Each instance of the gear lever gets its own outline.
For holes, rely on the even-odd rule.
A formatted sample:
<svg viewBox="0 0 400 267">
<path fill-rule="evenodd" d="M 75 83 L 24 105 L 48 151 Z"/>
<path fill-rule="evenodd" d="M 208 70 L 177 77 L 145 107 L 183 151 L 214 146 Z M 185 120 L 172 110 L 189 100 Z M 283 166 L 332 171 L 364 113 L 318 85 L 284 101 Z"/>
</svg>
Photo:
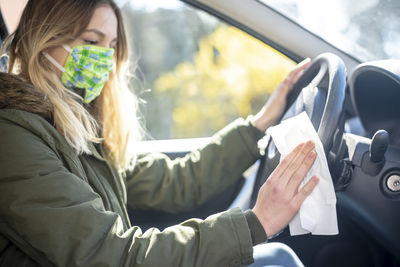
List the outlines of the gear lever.
<svg viewBox="0 0 400 267">
<path fill-rule="evenodd" d="M 387 131 L 383 130 L 378 130 L 374 135 L 371 142 L 369 152 L 369 157 L 371 161 L 375 163 L 379 163 L 384 160 L 384 155 L 387 149 L 389 142 L 389 135 Z"/>
<path fill-rule="evenodd" d="M 368 155 L 364 155 L 362 163 L 362 170 L 366 173 L 373 176 L 377 175 L 381 170 L 384 165 L 385 161 L 385 157 L 384 156 L 388 147 L 389 143 L 389 135 L 387 131 L 383 130 L 378 130 L 374 135 L 371 142 Z"/>
</svg>

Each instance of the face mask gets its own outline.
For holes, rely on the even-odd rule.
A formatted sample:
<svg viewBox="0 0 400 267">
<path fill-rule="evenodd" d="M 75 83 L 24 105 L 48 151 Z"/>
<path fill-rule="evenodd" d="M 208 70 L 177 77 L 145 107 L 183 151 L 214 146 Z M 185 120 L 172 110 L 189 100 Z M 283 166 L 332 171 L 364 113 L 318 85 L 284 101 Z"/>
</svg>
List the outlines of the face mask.
<svg viewBox="0 0 400 267">
<path fill-rule="evenodd" d="M 101 47 L 90 45 L 78 45 L 73 47 L 72 50 L 68 45 L 63 45 L 64 49 L 68 51 L 69 54 L 63 67 L 47 53 L 43 53 L 62 73 L 61 80 L 64 85 L 69 88 L 75 88 L 83 90 L 81 95 L 83 98 L 85 103 L 89 103 L 99 96 L 108 78 L 113 66 L 113 61 L 114 49 Z"/>
</svg>

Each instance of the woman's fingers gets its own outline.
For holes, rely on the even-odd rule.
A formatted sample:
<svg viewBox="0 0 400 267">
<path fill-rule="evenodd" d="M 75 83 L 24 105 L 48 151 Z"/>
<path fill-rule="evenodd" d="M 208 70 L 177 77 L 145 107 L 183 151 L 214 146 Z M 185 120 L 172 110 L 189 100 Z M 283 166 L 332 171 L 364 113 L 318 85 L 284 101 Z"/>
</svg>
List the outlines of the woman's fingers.
<svg viewBox="0 0 400 267">
<path fill-rule="evenodd" d="M 293 194 L 295 194 L 298 190 L 298 188 L 306 175 L 309 171 L 312 166 L 313 165 L 316 158 L 316 154 L 314 151 L 310 151 L 304 159 L 301 165 L 293 175 L 288 183 L 287 190 Z"/>
<path fill-rule="evenodd" d="M 293 71 L 294 72 L 293 77 L 299 76 L 297 75 L 300 74 L 310 65 L 311 59 L 309 58 L 307 58 L 305 59 L 299 63 L 298 64 Z"/>
<path fill-rule="evenodd" d="M 279 171 L 279 179 L 282 186 L 287 186 L 292 179 L 293 175 L 298 174 L 300 167 L 303 171 L 304 168 L 308 170 L 311 166 L 306 165 L 305 159 L 307 159 L 309 153 L 313 150 L 315 146 L 312 141 L 308 141 L 300 147 L 296 147 L 296 149 L 289 154 L 286 158 L 281 161 L 287 163 L 281 168 L 286 168 Z M 304 177 L 307 172 L 302 176 Z M 289 158 L 286 162 L 286 160 L 289 156 Z"/>
<path fill-rule="evenodd" d="M 287 168 L 291 165 L 293 160 L 296 158 L 297 154 L 301 151 L 305 144 L 306 143 L 301 143 L 295 147 L 279 164 L 273 172 L 270 177 L 270 179 L 275 179 L 273 178 L 279 179 L 283 175 Z"/>
<path fill-rule="evenodd" d="M 315 176 L 313 176 L 301 189 L 293 198 L 292 201 L 292 206 L 296 208 L 294 209 L 297 211 L 306 198 L 311 194 L 314 188 L 315 188 L 319 181 L 319 178 Z"/>
<path fill-rule="evenodd" d="M 276 90 L 286 95 L 291 90 L 293 86 L 298 80 L 301 76 L 306 68 L 309 66 L 310 62 L 310 58 L 306 58 L 306 59 L 299 63 L 298 64 L 286 77 L 282 83 L 278 88 L 283 90 Z"/>
<path fill-rule="evenodd" d="M 289 184 L 293 178 L 294 174 L 298 174 L 300 168 L 304 168 L 305 167 L 308 169 L 312 166 L 305 166 L 305 159 L 307 158 L 309 153 L 313 150 L 315 146 L 313 142 L 311 141 L 307 141 L 300 151 L 296 156 L 290 165 L 286 170 L 282 177 L 280 178 L 285 185 Z M 302 176 L 304 177 L 306 173 Z"/>
<path fill-rule="evenodd" d="M 287 79 L 286 83 L 291 85 L 287 86 L 291 89 L 293 86 L 299 79 L 302 75 L 305 69 L 309 66 L 311 61 L 310 58 L 306 58 L 306 59 L 299 63 L 290 73 L 287 77 L 286 79 Z"/>
</svg>

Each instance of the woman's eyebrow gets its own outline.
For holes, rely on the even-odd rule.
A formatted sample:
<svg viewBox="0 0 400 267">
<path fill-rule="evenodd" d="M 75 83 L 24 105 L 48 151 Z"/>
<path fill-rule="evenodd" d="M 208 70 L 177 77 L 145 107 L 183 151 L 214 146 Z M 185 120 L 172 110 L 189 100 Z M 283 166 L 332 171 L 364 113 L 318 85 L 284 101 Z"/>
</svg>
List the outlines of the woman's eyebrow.
<svg viewBox="0 0 400 267">
<path fill-rule="evenodd" d="M 105 34 L 102 32 L 98 30 L 94 29 L 87 29 L 83 32 L 92 32 L 98 35 L 103 38 L 105 37 Z"/>
<path fill-rule="evenodd" d="M 105 38 L 106 36 L 104 33 L 98 30 L 94 29 L 87 29 L 83 32 L 92 32 L 98 35 L 102 38 Z M 111 41 L 117 41 L 117 37 L 116 37 Z"/>
</svg>

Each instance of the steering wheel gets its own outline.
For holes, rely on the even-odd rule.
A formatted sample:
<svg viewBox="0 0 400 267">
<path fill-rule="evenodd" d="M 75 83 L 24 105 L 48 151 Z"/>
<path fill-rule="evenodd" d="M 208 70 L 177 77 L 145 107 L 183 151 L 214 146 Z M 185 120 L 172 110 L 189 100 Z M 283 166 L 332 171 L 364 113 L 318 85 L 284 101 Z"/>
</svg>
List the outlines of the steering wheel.
<svg viewBox="0 0 400 267">
<path fill-rule="evenodd" d="M 329 162 L 329 155 L 334 144 L 333 140 L 341 140 L 343 131 L 338 125 L 340 125 L 345 96 L 346 80 L 346 69 L 342 60 L 337 56 L 331 53 L 324 53 L 314 59 L 294 86 L 287 99 L 286 109 L 280 121 L 284 120 L 299 114 L 305 110 L 318 134 L 323 146 Z M 251 198 L 251 206 L 254 206 L 260 188 L 279 163 L 280 155 L 275 146 L 271 137 L 266 147 L 265 154 L 262 158 L 257 174 Z"/>
</svg>

